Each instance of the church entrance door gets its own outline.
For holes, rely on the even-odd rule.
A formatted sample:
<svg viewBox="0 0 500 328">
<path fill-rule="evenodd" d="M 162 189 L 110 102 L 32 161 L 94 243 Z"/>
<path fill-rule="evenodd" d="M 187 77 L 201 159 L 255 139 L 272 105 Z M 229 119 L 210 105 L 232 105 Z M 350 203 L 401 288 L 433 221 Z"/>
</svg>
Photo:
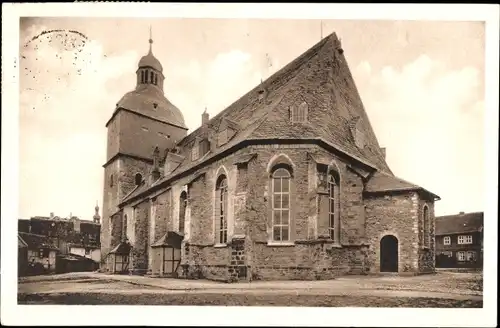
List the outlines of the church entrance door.
<svg viewBox="0 0 500 328">
<path fill-rule="evenodd" d="M 381 239 L 380 244 L 380 272 L 398 272 L 398 241 L 396 237 L 392 235 L 386 235 Z"/>
</svg>

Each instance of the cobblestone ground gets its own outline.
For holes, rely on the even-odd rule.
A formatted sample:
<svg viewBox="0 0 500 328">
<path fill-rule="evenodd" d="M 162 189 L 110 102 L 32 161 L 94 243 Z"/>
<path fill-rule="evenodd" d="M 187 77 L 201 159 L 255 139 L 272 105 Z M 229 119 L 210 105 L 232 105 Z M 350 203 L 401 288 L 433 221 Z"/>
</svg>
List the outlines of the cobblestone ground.
<svg viewBox="0 0 500 328">
<path fill-rule="evenodd" d="M 21 278 L 18 287 L 18 303 L 23 304 L 129 304 L 212 305 L 259 305 L 324 306 L 397 307 L 482 307 L 482 273 L 441 273 L 412 277 L 388 276 L 350 276 L 328 281 L 275 281 L 228 284 L 202 280 L 183 280 L 134 276 L 109 275 L 94 273 L 73 273 L 71 274 Z"/>
</svg>

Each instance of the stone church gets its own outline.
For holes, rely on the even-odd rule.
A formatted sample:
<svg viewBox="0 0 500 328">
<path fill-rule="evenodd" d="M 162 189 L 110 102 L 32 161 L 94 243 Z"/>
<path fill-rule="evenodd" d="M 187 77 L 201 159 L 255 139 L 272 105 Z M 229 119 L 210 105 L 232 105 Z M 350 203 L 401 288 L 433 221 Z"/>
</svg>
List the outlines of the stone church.
<svg viewBox="0 0 500 328">
<path fill-rule="evenodd" d="M 358 93 L 339 39 L 332 33 L 212 118 L 203 112 L 201 126 L 189 134 L 181 111 L 165 97 L 163 87 L 166 73 L 152 51 L 152 39 L 149 51 L 138 63 L 136 87 L 121 98 L 107 123 L 107 160 L 104 166 L 104 193 L 101 241 L 102 271 L 195 279 L 201 278 L 225 281 L 287 279 L 330 279 L 338 275 L 395 272 L 402 274 L 430 273 L 435 271 L 434 202 L 440 198 L 426 189 L 396 177 L 386 162 L 385 149 L 379 145 Z"/>
</svg>

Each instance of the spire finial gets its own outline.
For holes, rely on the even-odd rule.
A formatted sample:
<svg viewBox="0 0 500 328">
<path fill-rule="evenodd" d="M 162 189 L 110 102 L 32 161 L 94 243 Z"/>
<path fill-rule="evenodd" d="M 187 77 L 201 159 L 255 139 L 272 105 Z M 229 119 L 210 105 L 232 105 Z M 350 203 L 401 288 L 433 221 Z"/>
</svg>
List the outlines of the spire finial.
<svg viewBox="0 0 500 328">
<path fill-rule="evenodd" d="M 152 27 L 150 24 L 149 31 L 149 44 L 150 44 L 149 48 L 149 52 L 152 53 L 152 46 L 153 42 L 152 35 Z"/>
</svg>

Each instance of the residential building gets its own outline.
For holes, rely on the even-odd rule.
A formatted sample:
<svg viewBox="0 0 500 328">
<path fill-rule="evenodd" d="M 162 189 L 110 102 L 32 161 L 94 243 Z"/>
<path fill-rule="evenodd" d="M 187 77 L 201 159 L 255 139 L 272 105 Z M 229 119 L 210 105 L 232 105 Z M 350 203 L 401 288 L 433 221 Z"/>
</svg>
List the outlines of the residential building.
<svg viewBox="0 0 500 328">
<path fill-rule="evenodd" d="M 201 126 L 188 135 L 182 112 L 164 96 L 164 79 L 168 74 L 153 54 L 151 38 L 149 53 L 140 59 L 136 72 L 136 88 L 119 99 L 108 123 L 107 156 L 104 165 L 104 193 L 101 239 L 102 269 L 108 272 L 225 280 L 286 279 L 329 279 L 338 275 L 389 272 L 417 274 L 434 272 L 434 202 L 440 198 L 425 188 L 396 177 L 386 161 L 386 150 L 379 145 L 358 93 L 340 40 L 332 33 L 211 119 L 204 111 Z"/>
<path fill-rule="evenodd" d="M 57 255 L 56 263 L 61 263 L 62 266 L 56 270 L 63 273 L 68 268 L 78 268 L 83 271 L 95 270 L 98 266 L 101 257 L 100 242 L 100 224 L 99 207 L 96 205 L 93 221 L 82 220 L 75 216 L 71 215 L 67 218 L 62 218 L 51 213 L 49 217 L 37 216 L 27 219 L 22 219 L 18 220 L 18 232 L 41 236 L 58 250 Z M 62 264 L 65 261 L 71 261 L 71 263 L 78 261 L 83 263 L 77 264 Z M 85 259 L 91 260 L 90 262 Z"/>
<path fill-rule="evenodd" d="M 483 262 L 483 212 L 478 212 L 468 213 L 460 212 L 459 214 L 436 217 L 436 267 L 445 268 L 482 268 Z"/>
<path fill-rule="evenodd" d="M 46 236 L 22 232 L 18 232 L 18 276 L 54 273 L 56 270 L 56 256 L 59 250 L 50 241 Z"/>
</svg>

